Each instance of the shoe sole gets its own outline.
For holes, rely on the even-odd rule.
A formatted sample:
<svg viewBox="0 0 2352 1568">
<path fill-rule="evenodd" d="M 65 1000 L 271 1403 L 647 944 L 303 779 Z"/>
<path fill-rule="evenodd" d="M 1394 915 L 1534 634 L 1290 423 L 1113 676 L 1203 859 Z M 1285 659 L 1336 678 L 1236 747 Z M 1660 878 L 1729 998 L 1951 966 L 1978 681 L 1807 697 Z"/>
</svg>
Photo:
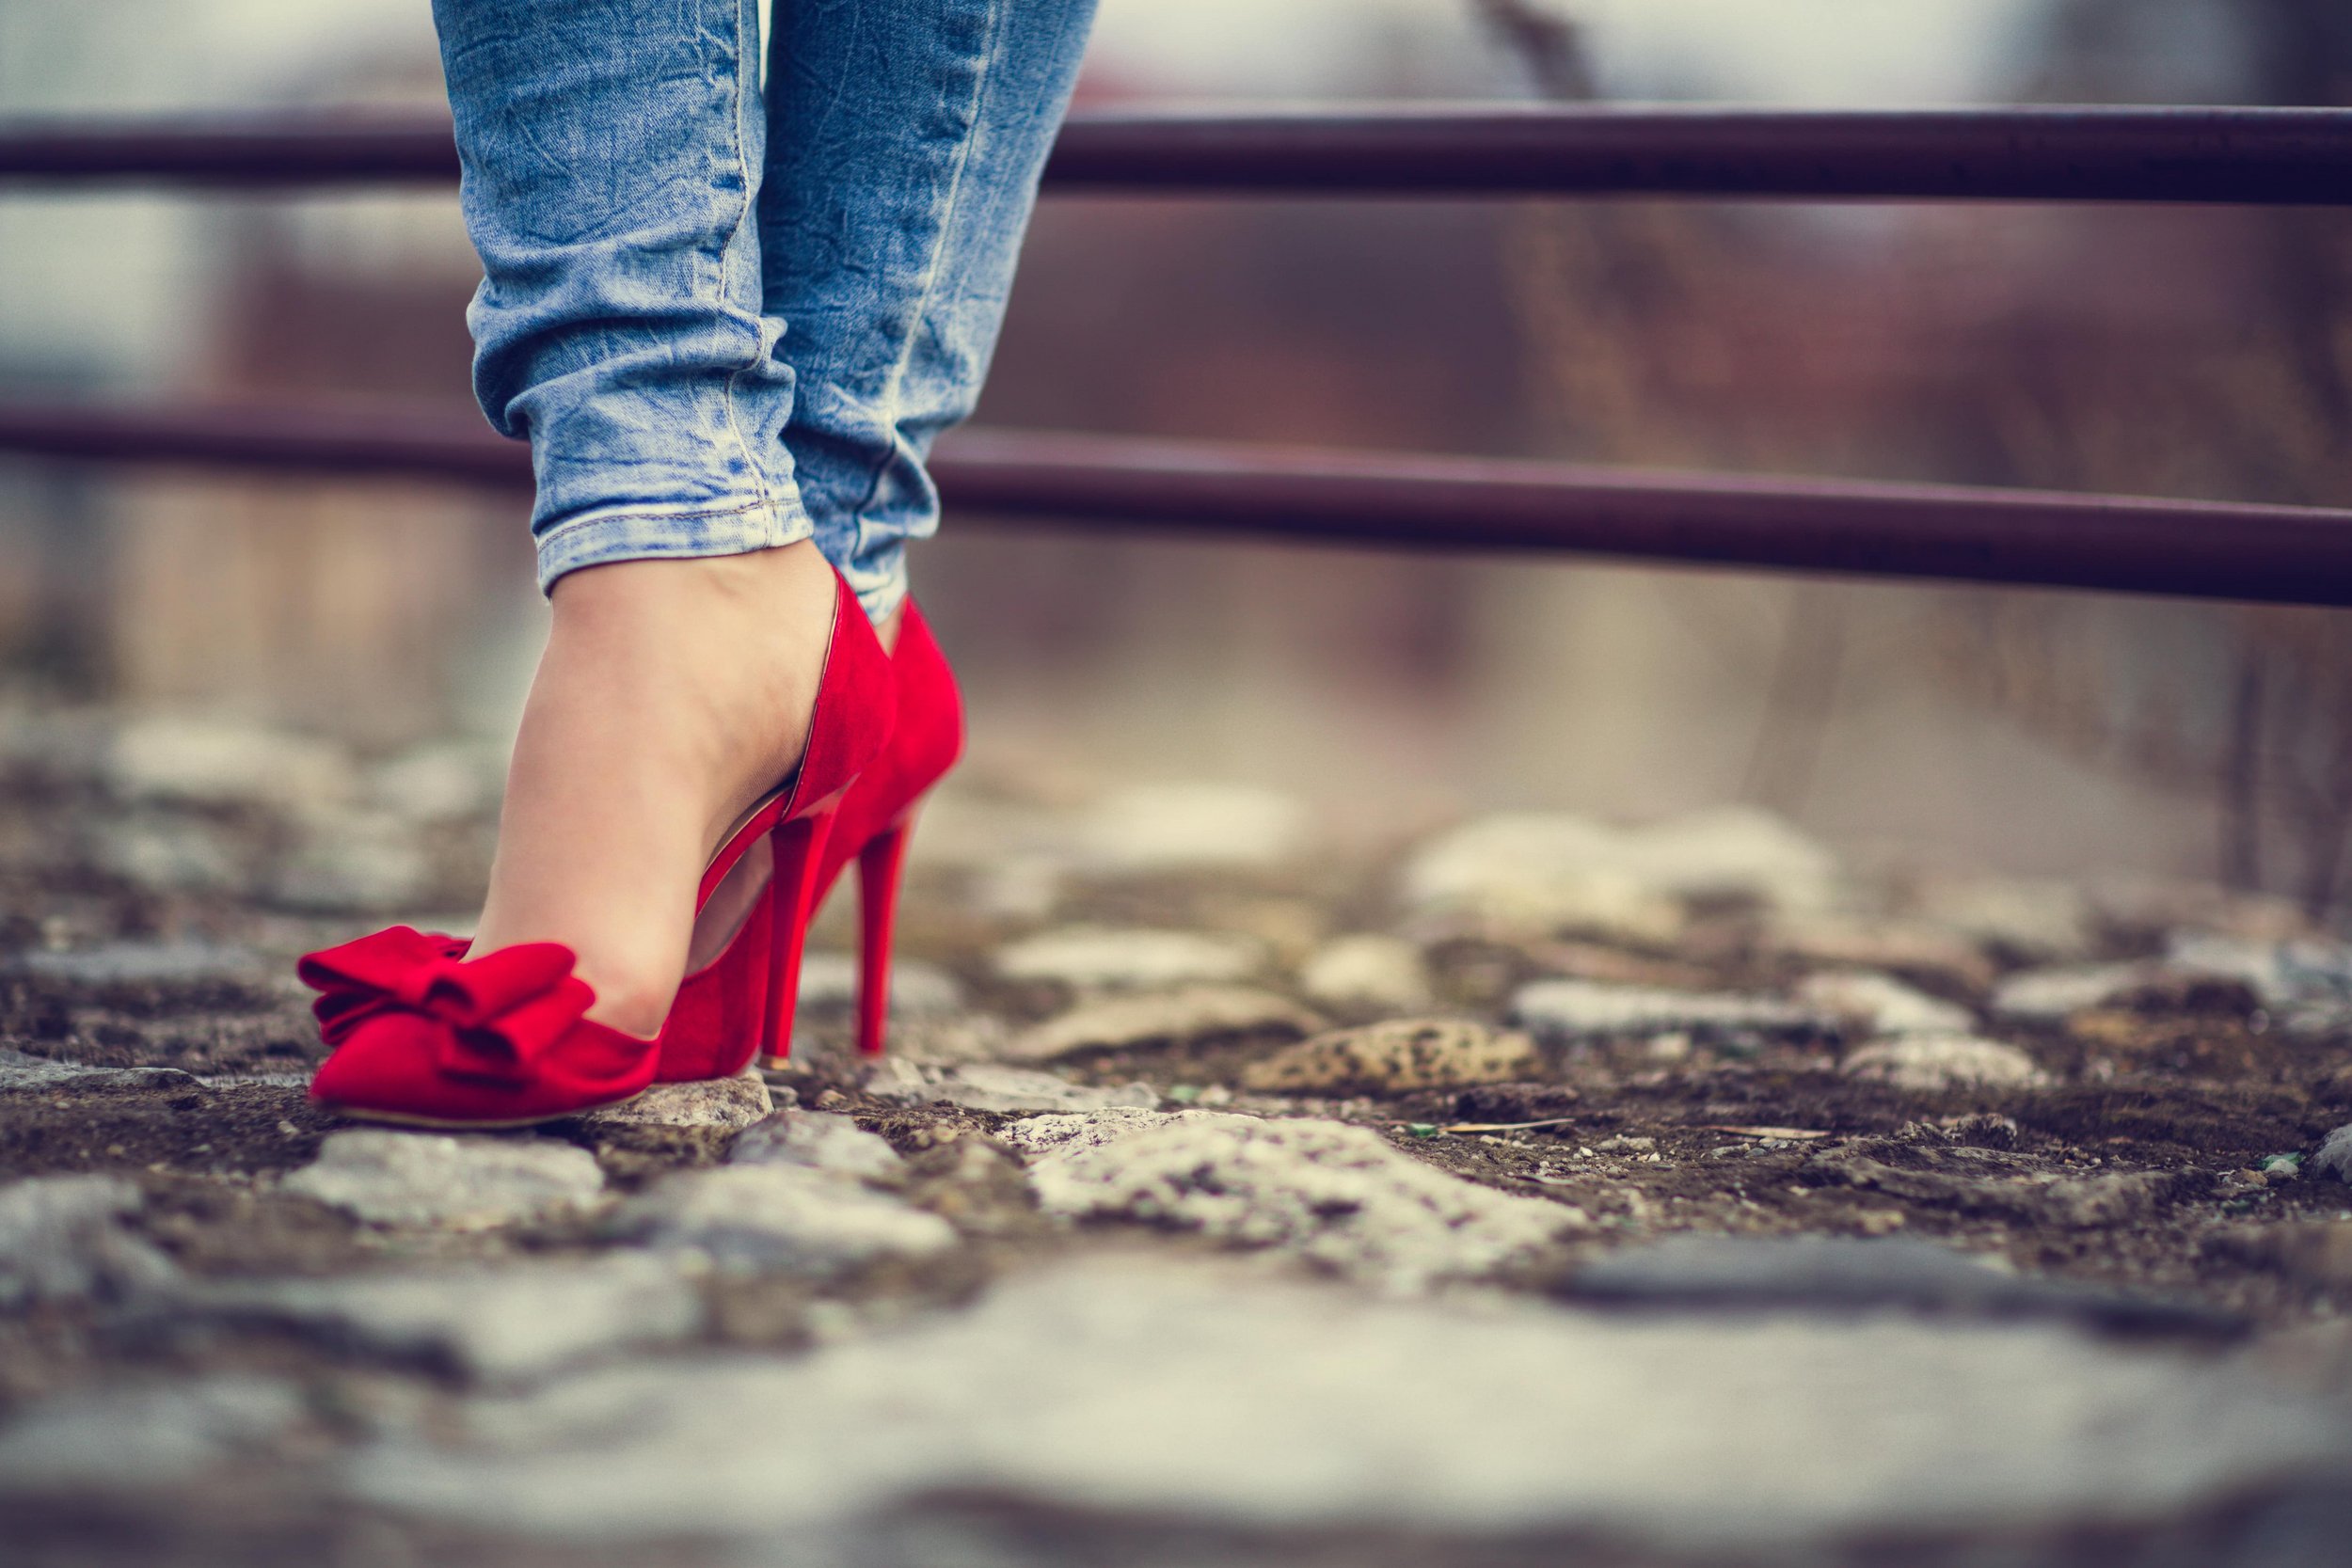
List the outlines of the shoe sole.
<svg viewBox="0 0 2352 1568">
<path fill-rule="evenodd" d="M 488 1132 L 520 1130 L 575 1118 L 597 1112 L 633 1103 L 644 1096 L 644 1090 L 615 1101 L 537 1117 L 498 1120 L 437 1118 L 320 1101 L 317 1107 L 325 1113 L 346 1120 L 415 1129 L 455 1132 L 473 1131 Z"/>
</svg>

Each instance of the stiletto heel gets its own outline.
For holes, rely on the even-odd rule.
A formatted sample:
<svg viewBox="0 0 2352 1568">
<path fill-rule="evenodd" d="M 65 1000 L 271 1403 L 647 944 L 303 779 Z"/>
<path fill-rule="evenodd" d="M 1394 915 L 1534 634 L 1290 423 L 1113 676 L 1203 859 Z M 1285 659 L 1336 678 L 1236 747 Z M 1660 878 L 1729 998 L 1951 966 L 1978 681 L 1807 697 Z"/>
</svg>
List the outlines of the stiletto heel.
<svg viewBox="0 0 2352 1568">
<path fill-rule="evenodd" d="M 857 1045 L 862 1055 L 876 1056 L 883 1052 L 887 1014 L 896 907 L 912 821 L 903 817 L 868 842 L 859 852 L 861 885 L 861 952 L 857 1016 Z"/>
<path fill-rule="evenodd" d="M 775 869 L 770 891 L 716 964 L 684 983 L 660 1037 L 645 1040 L 585 1020 L 596 992 L 573 973 L 577 955 L 560 942 L 525 943 L 473 958 L 466 941 L 397 927 L 302 958 L 299 976 L 321 994 L 313 1008 L 331 1053 L 311 1081 L 311 1099 L 352 1118 L 438 1127 L 521 1127 L 633 1099 L 658 1078 L 731 1076 L 763 1045 L 787 1049 L 803 934 L 822 883 L 830 832 L 850 788 L 888 746 L 896 710 L 897 677 L 852 591 L 836 577 L 834 616 L 805 747 L 790 777 L 754 804 L 721 840 L 696 892 L 697 913 L 753 844 L 771 834 Z"/>
<path fill-rule="evenodd" d="M 889 668 L 897 716 L 888 745 L 848 788 L 816 861 L 818 870 L 804 914 L 814 914 L 851 857 L 860 861 L 864 934 L 858 1007 L 858 1047 L 869 1055 L 882 1049 L 896 895 L 912 816 L 920 800 L 957 760 L 962 744 L 962 707 L 952 672 L 918 609 L 910 599 Z M 793 973 L 784 974 L 788 901 L 772 892 L 718 960 L 685 982 L 663 1031 L 660 1079 L 672 1081 L 724 1075 L 739 1069 L 755 1049 L 770 1067 L 787 1057 L 800 946 L 789 943 Z M 740 1022 L 749 1016 L 761 1021 L 747 1037 Z M 765 938 L 754 935 L 753 925 L 765 920 L 770 927 Z"/>
<path fill-rule="evenodd" d="M 767 976 L 768 995 L 758 1053 L 763 1067 L 781 1064 L 788 1051 L 806 928 L 812 910 L 818 876 L 836 814 L 830 809 L 778 829 L 773 840 L 774 868 L 770 884 L 771 931 Z"/>
</svg>

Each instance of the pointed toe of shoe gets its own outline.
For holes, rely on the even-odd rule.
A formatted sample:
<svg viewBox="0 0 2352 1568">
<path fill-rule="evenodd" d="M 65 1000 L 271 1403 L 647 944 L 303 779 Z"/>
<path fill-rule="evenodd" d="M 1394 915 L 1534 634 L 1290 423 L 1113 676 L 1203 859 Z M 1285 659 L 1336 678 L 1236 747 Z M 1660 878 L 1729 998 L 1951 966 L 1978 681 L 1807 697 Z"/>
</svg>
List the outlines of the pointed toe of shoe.
<svg viewBox="0 0 2352 1568">
<path fill-rule="evenodd" d="M 634 1098 L 653 1078 L 657 1041 L 634 1038 L 585 1019 L 596 993 L 575 974 L 572 950 L 556 943 L 525 943 L 470 958 L 463 942 L 396 927 L 303 958 L 300 976 L 322 995 L 313 1006 L 333 1053 L 312 1079 L 310 1098 L 330 1112 L 358 1119 L 441 1127 L 514 1127 L 572 1115 Z"/>
<path fill-rule="evenodd" d="M 650 1042 L 637 1042 L 595 1025 L 580 1025 L 576 1032 L 609 1037 L 581 1041 L 595 1060 L 571 1064 L 574 1070 L 544 1070 L 506 1080 L 447 1070 L 445 1028 L 430 1018 L 395 1013 L 370 1021 L 358 1029 L 319 1068 L 309 1088 L 310 1099 L 323 1110 L 351 1119 L 450 1129 L 495 1129 L 531 1125 L 625 1101 L 640 1094 L 651 1080 L 654 1056 Z"/>
<path fill-rule="evenodd" d="M 442 1029 L 436 1022 L 420 1016 L 395 1013 L 367 1022 L 353 1033 L 316 1071 L 309 1090 L 310 1099 L 323 1109 L 352 1118 L 427 1125 L 511 1121 L 521 1117 L 522 1087 L 455 1081 L 437 1068 Z"/>
</svg>

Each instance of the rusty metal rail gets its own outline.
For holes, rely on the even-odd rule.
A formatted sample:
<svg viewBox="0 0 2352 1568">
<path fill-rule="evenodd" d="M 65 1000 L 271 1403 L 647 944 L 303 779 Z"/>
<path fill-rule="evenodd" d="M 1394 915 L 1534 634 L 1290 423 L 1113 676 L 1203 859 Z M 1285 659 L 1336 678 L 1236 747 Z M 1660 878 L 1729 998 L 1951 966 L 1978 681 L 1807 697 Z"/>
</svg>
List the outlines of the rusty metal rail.
<svg viewBox="0 0 2352 1568">
<path fill-rule="evenodd" d="M 961 510 L 1039 520 L 1394 547 L 1579 552 L 1633 560 L 2352 606 L 2352 511 L 1938 486 L 1629 471 L 1545 464 L 974 431 L 943 443 L 934 467 Z M 2352 110 L 2050 108 L 1836 114 L 1610 106 L 1226 114 L 1176 110 L 1079 114 L 1065 126 L 1046 170 L 1047 189 L 1067 193 L 1460 197 L 1534 196 L 2352 204 Z M 412 406 L 188 410 L 0 405 L 0 450 L 76 460 L 189 464 L 340 475 L 397 475 L 500 485 L 528 484 L 528 455 L 468 416 Z M 437 115 L 0 126 L 0 185 L 120 183 L 270 190 L 450 182 L 458 169 L 448 121 Z"/>
<path fill-rule="evenodd" d="M 2352 109 L 2050 107 L 1871 112 L 1730 110 L 1698 107 L 1384 107 L 1358 112 L 1091 111 L 1072 116 L 1045 169 L 1046 189 L 1061 193 L 1373 197 L 1639 196 L 1835 199 L 1968 199 L 2304 204 L 2352 204 Z M 87 123 L 0 122 L 0 182 L 82 185 L 99 182 L 287 191 L 335 185 L 448 184 L 459 166 L 445 116 L 344 114 Z"/>
<path fill-rule="evenodd" d="M 1628 560 L 1883 577 L 2105 589 L 2200 597 L 2352 606 L 2352 512 L 2284 506 L 2104 497 L 1940 485 L 1696 475 L 1516 461 L 1392 455 L 1079 436 L 969 431 L 943 440 L 933 467 L 945 494 L 968 520 L 1022 520 L 1374 547 L 1579 553 Z M 264 469 L 343 477 L 405 477 L 526 489 L 531 478 L 527 449 L 496 436 L 471 413 L 401 406 L 157 410 L 0 406 L 0 449 L 66 459 Z"/>
</svg>

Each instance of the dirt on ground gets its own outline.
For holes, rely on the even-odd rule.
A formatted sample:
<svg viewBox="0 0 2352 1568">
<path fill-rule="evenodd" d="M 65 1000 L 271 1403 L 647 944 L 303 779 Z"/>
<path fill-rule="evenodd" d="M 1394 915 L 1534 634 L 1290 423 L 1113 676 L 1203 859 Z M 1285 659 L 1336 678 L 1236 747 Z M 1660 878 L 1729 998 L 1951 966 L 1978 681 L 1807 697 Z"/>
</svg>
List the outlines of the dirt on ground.
<svg viewBox="0 0 2352 1568">
<path fill-rule="evenodd" d="M 2157 984 L 2057 1022 L 2002 1022 L 1998 1037 L 2030 1053 L 2046 1083 L 1916 1089 L 1841 1074 L 1843 1040 L 1636 1038 L 1543 1047 L 1541 1071 L 1521 1082 L 1331 1098 L 1248 1096 L 1254 1106 L 1330 1117 L 1380 1129 L 1415 1155 L 1472 1180 L 1577 1206 L 1628 1237 L 1678 1230 L 1930 1235 L 2008 1255 L 2022 1266 L 2184 1291 L 2271 1323 L 2344 1304 L 2352 1274 L 2299 1264 L 2298 1227 L 2338 1219 L 2352 1204 L 2344 1183 L 2278 1167 L 2352 1118 L 2352 1009 L 2340 1029 L 2286 1031 L 2243 984 L 2210 979 Z M 161 1069 L 141 1081 L 72 1082 L 0 1096 L 0 1173 L 113 1171 L 133 1175 L 175 1212 L 236 1212 L 241 1240 L 230 1246 L 192 1223 L 178 1243 L 199 1256 L 301 1267 L 306 1244 L 335 1249 L 338 1225 L 247 1226 L 268 1177 L 306 1164 L 334 1123 L 309 1105 L 299 1083 L 322 1053 L 290 958 L 366 926 L 366 912 L 298 908 L 264 890 L 160 886 L 123 872 L 106 844 L 127 825 L 151 833 L 160 808 L 111 799 L 68 756 L 18 755 L 0 781 L 0 1048 L 88 1067 Z M 1814 967 L 1772 949 L 1763 911 L 1711 910 L 1676 942 L 1444 936 L 1426 943 L 1435 1013 L 1502 1022 L 1519 986 L 1562 974 L 1706 991 L 1778 992 Z M 1392 926 L 1391 857 L 1375 852 L 1287 867 L 1066 879 L 1051 924 L 1271 934 L 1277 953 L 1327 932 Z M 1041 923 L 973 912 L 967 866 L 915 873 L 903 948 L 958 980 L 973 1013 L 1010 1031 L 1050 1016 L 1070 999 L 1057 984 L 1004 981 L 991 964 L 1000 944 Z M 878 1099 L 862 1089 L 866 1069 L 820 1016 L 776 1083 L 805 1104 L 843 1110 L 910 1152 L 961 1132 L 990 1133 L 1004 1115 Z M 1144 1082 L 1176 1103 L 1214 1103 L 1295 1032 L 1273 1030 L 1078 1054 L 1054 1066 L 1083 1083 Z M 179 802 L 168 819 L 260 862 L 286 836 L 280 816 L 252 805 Z M 215 970 L 178 975 L 42 966 L 41 956 L 161 944 L 230 954 Z M 598 1146 L 618 1180 L 718 1157 L 724 1142 L 652 1130 L 633 1148 Z M 461 910 L 477 886 L 480 835 L 441 824 L 426 905 Z M 1928 993 L 1979 1010 L 2002 974 L 2026 967 L 1993 943 L 1978 974 L 1920 967 L 1899 976 Z M 2159 933 L 2110 924 L 2074 961 L 2144 959 Z M 2125 1179 L 2106 1207 L 2036 1200 L 2037 1184 Z M 1333 1023 L 1365 1022 L 1380 1009 L 1324 1006 Z M 816 941 L 847 935 L 838 906 Z M 474 864 L 448 847 L 475 843 Z"/>
<path fill-rule="evenodd" d="M 1565 1263 L 1672 1233 L 1934 1238 L 2032 1274 L 2144 1291 L 2274 1334 L 2331 1323 L 2352 1305 L 2352 1188 L 2313 1163 L 2327 1135 L 2352 1120 L 2352 1007 L 2287 1018 L 2250 981 L 2164 962 L 2173 926 L 2092 908 L 2082 940 L 2061 955 L 1977 932 L 1863 960 L 1804 950 L 1768 897 L 1697 898 L 1669 936 L 1568 923 L 1533 929 L 1410 909 L 1397 893 L 1401 844 L 1200 871 L 1060 868 L 1049 898 L 1007 910 L 983 852 L 920 862 L 908 893 L 903 957 L 956 1000 L 899 1027 L 903 1054 L 948 1069 L 1066 1012 L 1085 992 L 1046 978 L 1008 979 L 1000 955 L 1025 935 L 1073 928 L 1241 935 L 1265 955 L 1248 980 L 1342 1029 L 1409 1013 L 1531 1033 L 1534 1049 L 1505 1080 L 1410 1087 L 1364 1080 L 1301 1094 L 1249 1089 L 1249 1070 L 1301 1038 L 1294 1022 L 1076 1050 L 1042 1065 L 1077 1086 L 1148 1085 L 1161 1103 L 1353 1122 L 1467 1181 L 1575 1209 L 1590 1222 L 1565 1248 Z M 135 1228 L 194 1278 L 331 1275 L 389 1261 L 587 1254 L 596 1238 L 560 1221 L 491 1231 L 384 1231 L 279 1187 L 340 1124 L 309 1102 L 302 1084 L 322 1054 L 291 959 L 409 909 L 462 911 L 479 888 L 487 827 L 482 816 L 415 824 L 401 901 L 266 871 L 316 859 L 300 804 L 180 798 L 108 777 L 102 749 L 16 746 L 0 775 L 0 1179 L 95 1171 L 127 1178 L 146 1196 Z M 1021 1116 L 909 1093 L 848 1050 L 845 1008 L 804 1007 L 793 1060 L 766 1078 L 777 1102 L 845 1114 L 911 1161 L 911 1198 L 977 1242 L 931 1260 L 886 1260 L 825 1281 L 742 1276 L 711 1286 L 712 1338 L 787 1350 L 810 1342 L 831 1304 L 912 1312 L 973 1299 L 997 1275 L 1085 1240 L 1040 1216 L 1001 1130 Z M 1968 1012 L 1973 1033 L 2023 1051 L 2033 1072 L 2011 1082 L 1901 1083 L 1847 1069 L 1874 1031 L 1847 1022 L 1776 1028 L 1561 1030 L 1523 1016 L 1523 988 L 1563 978 L 1708 995 L 1788 997 L 1809 974 L 1861 967 Z M 102 1322 L 76 1308 L 0 1314 L 0 1415 L 123 1366 L 179 1372 L 296 1366 L 349 1396 L 348 1437 L 374 1401 L 440 1397 L 304 1344 Z M 669 1171 L 723 1160 L 735 1130 L 564 1122 L 526 1134 L 586 1147 L 622 1195 Z M 1427 994 L 1411 1007 L 1303 990 L 1298 967 L 1335 934 L 1400 933 L 1420 955 Z M 2042 968 L 2143 964 L 2142 979 L 2058 1016 L 1996 1015 L 2003 981 Z M 125 1554 L 157 1523 L 121 1516 L 51 1529 L 46 1541 L 118 1536 Z M 1319 1536 L 1295 1560 L 1402 1560 L 1393 1540 L 1365 1558 Z M 2255 918 L 2217 897 L 2189 902 L 2225 934 Z M 174 1560 L 203 1560 L 204 1521 L 182 1514 Z M 220 1538 L 250 1548 L 274 1528 L 249 1512 Z M 815 943 L 845 945 L 846 911 L 833 909 Z M 40 1063 L 116 1071 L 44 1077 Z M 453 1538 L 435 1560 L 471 1560 Z"/>
</svg>

